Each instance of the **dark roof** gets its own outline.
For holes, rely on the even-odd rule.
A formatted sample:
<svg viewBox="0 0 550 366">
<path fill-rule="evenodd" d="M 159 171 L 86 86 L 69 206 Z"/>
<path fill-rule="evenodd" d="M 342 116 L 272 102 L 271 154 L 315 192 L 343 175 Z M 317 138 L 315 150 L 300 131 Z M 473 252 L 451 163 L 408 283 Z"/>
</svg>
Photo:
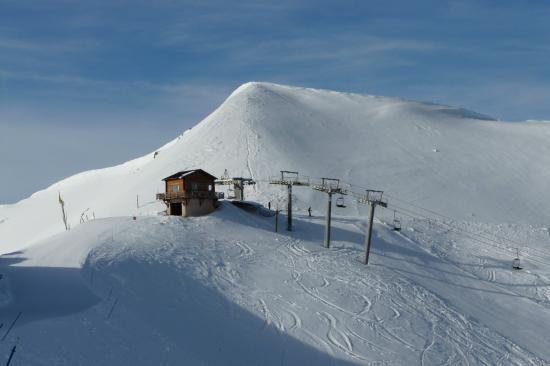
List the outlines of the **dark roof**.
<svg viewBox="0 0 550 366">
<path fill-rule="evenodd" d="M 165 181 L 171 179 L 180 179 L 195 173 L 200 172 L 201 172 L 211 177 L 214 179 L 214 180 L 218 178 L 214 176 L 201 169 L 196 169 L 192 170 L 189 170 L 181 171 L 172 175 L 161 180 Z"/>
</svg>

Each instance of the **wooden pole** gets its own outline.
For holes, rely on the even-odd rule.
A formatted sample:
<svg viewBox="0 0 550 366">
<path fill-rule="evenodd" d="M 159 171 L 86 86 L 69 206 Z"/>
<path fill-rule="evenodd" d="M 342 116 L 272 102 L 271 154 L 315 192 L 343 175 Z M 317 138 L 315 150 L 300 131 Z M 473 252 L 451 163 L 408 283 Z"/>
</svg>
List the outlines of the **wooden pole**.
<svg viewBox="0 0 550 366">
<path fill-rule="evenodd" d="M 277 208 L 275 212 L 275 232 L 278 232 L 278 221 L 279 213 L 279 209 Z"/>
<path fill-rule="evenodd" d="M 7 361 L 6 366 L 9 366 L 15 353 L 16 349 L 16 345 L 14 345 L 11 350 L 9 357 Z"/>
<path fill-rule="evenodd" d="M 20 317 L 22 314 L 21 310 L 17 315 L 16 317 L 11 324 L 2 338 L 1 341 L 4 341 L 7 337 L 17 321 Z"/>
</svg>

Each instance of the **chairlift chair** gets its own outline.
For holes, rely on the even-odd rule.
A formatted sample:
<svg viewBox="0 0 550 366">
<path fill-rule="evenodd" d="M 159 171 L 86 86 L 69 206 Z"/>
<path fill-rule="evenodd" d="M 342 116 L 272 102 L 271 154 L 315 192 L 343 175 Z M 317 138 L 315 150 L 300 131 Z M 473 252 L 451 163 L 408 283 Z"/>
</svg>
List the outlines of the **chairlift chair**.
<svg viewBox="0 0 550 366">
<path fill-rule="evenodd" d="M 394 219 L 393 224 L 393 230 L 396 231 L 401 231 L 401 224 L 400 219 Z"/>
<path fill-rule="evenodd" d="M 400 219 L 396 217 L 396 212 L 394 209 L 393 220 L 393 231 L 401 231 L 401 223 Z"/>
<path fill-rule="evenodd" d="M 338 197 L 336 202 L 336 206 L 341 208 L 345 208 L 346 206 L 344 200 L 344 198 L 342 197 Z"/>
<path fill-rule="evenodd" d="M 516 256 L 513 261 L 512 265 L 513 269 L 517 270 L 521 270 L 522 269 L 520 261 L 519 248 L 516 248 Z"/>
</svg>

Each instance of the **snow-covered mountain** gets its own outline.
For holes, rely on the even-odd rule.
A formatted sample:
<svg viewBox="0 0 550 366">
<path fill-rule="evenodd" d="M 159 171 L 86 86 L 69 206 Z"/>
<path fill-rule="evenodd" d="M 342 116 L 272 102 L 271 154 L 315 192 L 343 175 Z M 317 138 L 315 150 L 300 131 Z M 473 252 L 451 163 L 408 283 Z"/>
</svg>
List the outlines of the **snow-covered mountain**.
<svg viewBox="0 0 550 366">
<path fill-rule="evenodd" d="M 14 205 L 0 206 L 0 253 L 18 249 L 28 244 L 64 230 L 58 200 L 59 193 L 65 201 L 70 223 L 73 227 L 77 225 L 83 212 L 98 218 L 152 213 L 160 210 L 160 205 L 151 204 L 157 192 L 163 189 L 161 179 L 177 171 L 189 168 L 202 168 L 218 176 L 227 169 L 232 176 L 250 176 L 259 181 L 249 198 L 263 202 L 276 201 L 283 193 L 268 183 L 268 179 L 282 170 L 295 170 L 312 177 L 335 177 L 354 185 L 383 190 L 388 194 L 438 211 L 458 219 L 493 222 L 545 223 L 550 220 L 550 214 L 545 205 L 550 199 L 547 183 L 550 177 L 550 124 L 542 122 L 515 123 L 495 121 L 488 117 L 458 108 L 389 98 L 293 87 L 264 83 L 247 83 L 238 88 L 218 109 L 194 127 L 159 149 L 155 159 L 153 152 L 118 166 L 81 173 L 61 181 Z M 323 197 L 310 191 L 297 191 L 297 209 L 309 206 L 320 208 Z M 136 203 L 137 195 L 141 203 L 138 210 Z"/>
<path fill-rule="evenodd" d="M 81 173 L 59 182 L 14 205 L 0 206 L 0 255 L 0 294 L 0 363 L 16 345 L 15 361 L 27 365 L 308 365 L 441 365 L 495 364 L 542 365 L 550 360 L 545 333 L 550 329 L 550 238 L 548 228 L 550 193 L 545 190 L 550 171 L 550 124 L 543 122 L 503 122 L 459 108 L 387 98 L 249 82 L 240 87 L 210 116 L 155 152 L 115 167 Z M 231 176 L 250 176 L 259 183 L 246 192 L 247 199 L 284 205 L 286 192 L 268 181 L 281 170 L 296 170 L 309 177 L 338 177 L 352 192 L 371 188 L 385 190 L 391 210 L 377 209 L 371 264 L 367 268 L 359 261 L 363 248 L 365 208 L 347 197 L 347 208 L 334 208 L 333 246 L 329 250 L 321 246 L 326 195 L 307 188 L 295 187 L 296 231 L 273 233 L 273 218 L 247 213 L 224 201 L 220 209 L 207 217 L 185 218 L 157 216 L 164 207 L 153 199 L 163 188 L 161 178 L 187 168 L 202 168 L 218 176 L 227 169 Z M 392 208 L 402 209 L 402 232 L 392 231 Z M 62 195 L 72 229 L 65 233 L 58 199 Z M 514 272 L 509 264 L 519 246 L 524 270 Z M 303 210 L 312 205 L 315 217 L 309 218 Z M 79 224 L 82 213 L 96 219 Z"/>
</svg>

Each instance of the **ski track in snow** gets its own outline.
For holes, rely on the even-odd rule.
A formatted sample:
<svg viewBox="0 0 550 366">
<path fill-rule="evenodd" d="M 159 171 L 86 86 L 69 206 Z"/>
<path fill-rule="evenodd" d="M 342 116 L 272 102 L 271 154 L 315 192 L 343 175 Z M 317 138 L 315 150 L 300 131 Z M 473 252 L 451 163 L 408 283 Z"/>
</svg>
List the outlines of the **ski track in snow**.
<svg viewBox="0 0 550 366">
<path fill-rule="evenodd" d="M 255 179 L 254 173 L 252 167 L 252 163 L 254 160 L 257 150 L 252 151 L 250 134 L 255 134 L 253 127 L 253 118 L 247 118 L 246 122 L 241 126 L 241 134 L 245 137 L 240 139 L 245 141 L 246 149 L 246 165 L 248 173 L 250 178 Z M 248 108 L 249 101 L 247 101 L 247 110 Z M 256 141 L 256 147 L 258 142 Z"/>
<path fill-rule="evenodd" d="M 361 321 L 367 324 L 373 324 L 373 328 L 378 329 L 377 334 L 382 337 L 387 339 L 391 342 L 396 342 L 415 352 L 421 352 L 422 361 L 425 357 L 425 354 L 433 344 L 436 336 L 433 325 L 431 328 L 432 336 L 432 340 L 424 349 L 420 350 L 400 337 L 382 324 L 383 320 L 376 318 L 366 318 L 363 315 L 371 311 L 372 303 L 363 295 L 365 302 L 364 308 L 355 313 L 336 304 L 320 296 L 316 287 L 308 287 L 301 281 L 304 273 L 297 270 L 297 262 L 309 252 L 308 250 L 300 249 L 299 242 L 291 240 L 286 243 L 285 248 L 289 250 L 285 254 L 288 259 L 288 264 L 292 271 L 291 275 L 295 283 L 307 294 L 327 307 L 332 310 L 319 313 L 329 320 L 331 328 L 327 334 L 327 342 L 347 354 L 360 359 L 365 359 L 363 355 L 355 354 L 351 355 L 352 350 L 350 345 L 353 338 L 365 341 L 357 337 L 357 333 L 348 331 L 339 332 L 334 329 L 336 323 L 330 320 L 335 319 L 331 312 L 335 310 L 348 316 Z M 449 343 L 452 350 L 448 351 L 463 360 L 465 364 L 468 364 L 468 360 L 459 342 L 451 341 Z M 389 299 L 389 309 L 393 312 L 392 319 L 397 319 L 401 317 L 401 312 L 397 303 L 393 299 Z M 316 269 L 312 266 L 313 260 L 306 260 L 305 266 L 310 272 Z M 327 280 L 323 277 L 323 281 L 319 288 L 323 288 Z M 350 340 L 343 343 L 337 339 Z"/>
<path fill-rule="evenodd" d="M 90 285 L 106 299 L 105 304 L 100 306 L 102 315 L 113 327 L 124 308 L 125 298 L 132 295 L 133 290 L 125 285 L 126 279 L 102 275 L 110 266 L 123 258 L 137 257 L 147 262 L 157 262 L 187 271 L 219 290 L 238 304 L 256 312 L 263 321 L 260 332 L 274 330 L 280 338 L 287 333 L 305 341 L 329 355 L 333 364 L 338 364 L 338 359 L 348 359 L 360 364 L 380 360 L 389 360 L 397 364 L 409 363 L 455 365 L 504 364 L 536 365 L 540 362 L 528 352 L 491 330 L 473 322 L 430 291 L 405 277 L 376 265 L 367 269 L 358 261 L 361 251 L 352 247 L 339 247 L 339 242 L 333 243 L 333 248 L 327 250 L 317 243 L 282 234 L 262 235 L 259 242 L 255 236 L 243 235 L 242 228 L 226 225 L 222 231 L 223 239 L 212 236 L 210 219 L 200 219 L 185 221 L 170 218 L 146 219 L 155 224 L 142 223 L 138 228 L 127 225 L 117 229 L 109 229 L 102 237 L 102 246 L 92 253 L 96 266 L 91 268 Z M 392 233 L 398 239 L 403 235 Z M 246 218 L 248 214 L 236 213 Z M 384 257 L 375 257 L 377 262 Z M 292 356 L 284 353 L 283 358 Z"/>
<path fill-rule="evenodd" d="M 524 274 L 512 271 L 510 268 L 500 265 L 496 268 L 489 267 L 488 259 L 483 257 L 488 250 L 494 248 L 491 244 L 483 246 L 483 243 L 475 242 L 476 251 L 464 252 L 461 246 L 457 246 L 455 242 L 456 233 L 445 230 L 437 232 L 433 223 L 429 223 L 431 230 L 426 230 L 422 221 L 415 221 L 415 225 L 422 229 L 406 234 L 398 234 L 415 245 L 417 245 L 443 260 L 475 276 L 481 280 L 486 280 L 504 291 L 525 297 L 545 307 L 550 309 L 550 298 L 545 295 L 546 291 L 550 291 L 550 276 L 545 273 L 528 273 L 532 278 L 528 278 Z M 512 275 L 520 275 L 526 278 L 526 283 L 522 286 L 507 286 L 506 281 L 502 282 L 497 279 L 497 272 L 501 272 L 507 280 L 512 280 Z M 428 235 L 422 233 L 428 233 L 435 230 L 439 238 L 438 245 L 434 247 L 432 241 Z M 501 254 L 492 260 L 496 260 L 508 249 L 501 249 Z M 504 257 L 511 262 L 511 256 Z M 445 252 L 441 247 L 443 243 Z M 530 289 L 534 294 L 530 293 Z"/>
<path fill-rule="evenodd" d="M 420 362 L 422 366 L 426 365 L 425 364 L 425 356 L 427 351 L 433 346 L 435 338 L 435 330 L 433 325 L 432 323 L 430 338 L 427 340 L 425 345 L 421 352 Z"/>
</svg>

